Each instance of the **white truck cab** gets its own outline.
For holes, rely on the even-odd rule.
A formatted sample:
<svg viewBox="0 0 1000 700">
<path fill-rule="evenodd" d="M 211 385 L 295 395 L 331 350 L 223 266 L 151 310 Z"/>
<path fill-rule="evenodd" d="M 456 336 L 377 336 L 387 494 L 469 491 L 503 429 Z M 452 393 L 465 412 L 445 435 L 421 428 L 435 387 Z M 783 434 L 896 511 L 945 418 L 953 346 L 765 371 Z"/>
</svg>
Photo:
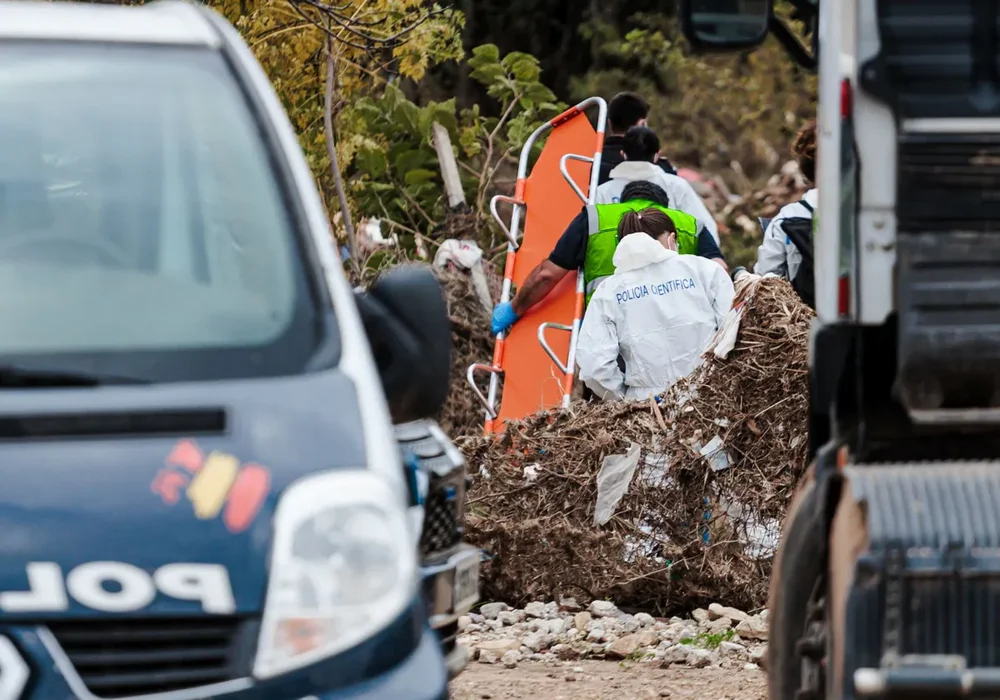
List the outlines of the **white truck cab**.
<svg viewBox="0 0 1000 700">
<path fill-rule="evenodd" d="M 803 68 L 819 70 L 817 182 L 819 202 L 814 218 L 815 320 L 810 345 L 810 468 L 791 504 L 771 580 L 769 687 L 771 700 L 802 698 L 953 698 L 1000 695 L 1000 585 L 1000 331 L 1000 7 L 996 2 L 913 0 L 683 0 L 681 14 L 686 34 L 698 50 L 748 50 L 773 34 Z M 805 23 L 813 46 L 805 47 L 775 10 L 790 10 Z"/>
</svg>

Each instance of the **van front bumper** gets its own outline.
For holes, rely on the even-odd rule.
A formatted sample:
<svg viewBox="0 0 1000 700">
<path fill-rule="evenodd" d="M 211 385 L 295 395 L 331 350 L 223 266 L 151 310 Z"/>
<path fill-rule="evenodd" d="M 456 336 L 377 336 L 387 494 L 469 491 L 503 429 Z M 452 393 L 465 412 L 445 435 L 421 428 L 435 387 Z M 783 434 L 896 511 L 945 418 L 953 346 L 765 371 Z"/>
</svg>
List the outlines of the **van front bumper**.
<svg viewBox="0 0 1000 700">
<path fill-rule="evenodd" d="M 263 681 L 241 678 L 209 686 L 195 687 L 162 695 L 179 700 L 253 700 L 448 700 L 448 676 L 437 635 L 426 623 L 422 604 L 415 600 L 414 605 L 383 631 L 355 647 L 312 665 Z M 0 640 L 6 639 L 14 644 L 0 643 L 0 690 L 7 691 L 3 683 L 10 679 L 20 660 L 28 673 L 22 692 L 11 696 L 24 700 L 48 700 L 52 698 L 78 698 L 82 700 L 97 700 L 46 627 L 0 624 Z"/>
<path fill-rule="evenodd" d="M 453 678 L 465 668 L 468 658 L 467 649 L 457 644 L 458 628 L 458 618 L 469 611 L 479 598 L 479 563 L 482 555 L 479 549 L 469 544 L 463 544 L 446 560 L 434 565 L 426 564 L 422 567 L 422 582 L 423 596 L 427 605 L 430 624 L 437 635 L 449 674 Z"/>
</svg>

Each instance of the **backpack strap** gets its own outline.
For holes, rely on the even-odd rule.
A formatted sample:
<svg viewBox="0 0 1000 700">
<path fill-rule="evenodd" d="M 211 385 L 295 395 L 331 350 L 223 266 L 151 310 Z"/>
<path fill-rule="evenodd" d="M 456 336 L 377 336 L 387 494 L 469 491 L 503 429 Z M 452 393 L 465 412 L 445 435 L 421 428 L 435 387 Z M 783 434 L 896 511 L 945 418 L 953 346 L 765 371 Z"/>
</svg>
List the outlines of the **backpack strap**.
<svg viewBox="0 0 1000 700">
<path fill-rule="evenodd" d="M 798 201 L 798 203 L 805 207 L 810 214 L 814 213 L 814 209 L 804 198 Z"/>
</svg>

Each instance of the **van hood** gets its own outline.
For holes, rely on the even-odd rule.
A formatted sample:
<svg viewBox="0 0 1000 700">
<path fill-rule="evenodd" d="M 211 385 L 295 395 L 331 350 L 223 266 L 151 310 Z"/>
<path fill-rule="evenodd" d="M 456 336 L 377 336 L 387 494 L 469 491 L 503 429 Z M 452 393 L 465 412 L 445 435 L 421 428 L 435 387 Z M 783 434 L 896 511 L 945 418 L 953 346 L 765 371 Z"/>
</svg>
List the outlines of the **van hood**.
<svg viewBox="0 0 1000 700">
<path fill-rule="evenodd" d="M 300 377 L 195 384 L 63 390 L 5 391 L 0 416 L 0 474 L 0 616 L 6 619 L 92 616 L 96 614 L 202 614 L 208 612 L 252 613 L 261 610 L 266 588 L 273 513 L 282 491 L 299 477 L 318 471 L 366 467 L 363 427 L 353 381 L 337 370 Z M 135 434 L 135 416 L 149 410 L 143 434 Z M 11 440 L 8 435 L 42 432 L 47 437 Z M 221 586 L 230 585 L 232 605 L 218 605 L 228 595 Z M 190 591 L 214 587 L 208 596 Z M 195 414 L 178 418 L 179 410 Z M 213 415 L 225 423 L 210 424 Z M 171 574 L 155 574 L 165 566 Z"/>
</svg>

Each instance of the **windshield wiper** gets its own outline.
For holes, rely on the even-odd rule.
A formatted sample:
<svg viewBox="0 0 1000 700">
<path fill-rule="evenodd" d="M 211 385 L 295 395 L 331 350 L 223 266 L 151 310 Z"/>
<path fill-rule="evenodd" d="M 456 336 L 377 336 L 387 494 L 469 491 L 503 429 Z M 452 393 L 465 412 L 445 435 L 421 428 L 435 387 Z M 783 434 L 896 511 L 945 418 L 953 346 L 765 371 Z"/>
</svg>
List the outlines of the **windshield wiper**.
<svg viewBox="0 0 1000 700">
<path fill-rule="evenodd" d="M 108 385 L 149 384 L 147 380 L 137 378 L 59 369 L 53 369 L 26 367 L 17 365 L 0 365 L 0 388 L 35 387 L 92 387 Z"/>
</svg>

